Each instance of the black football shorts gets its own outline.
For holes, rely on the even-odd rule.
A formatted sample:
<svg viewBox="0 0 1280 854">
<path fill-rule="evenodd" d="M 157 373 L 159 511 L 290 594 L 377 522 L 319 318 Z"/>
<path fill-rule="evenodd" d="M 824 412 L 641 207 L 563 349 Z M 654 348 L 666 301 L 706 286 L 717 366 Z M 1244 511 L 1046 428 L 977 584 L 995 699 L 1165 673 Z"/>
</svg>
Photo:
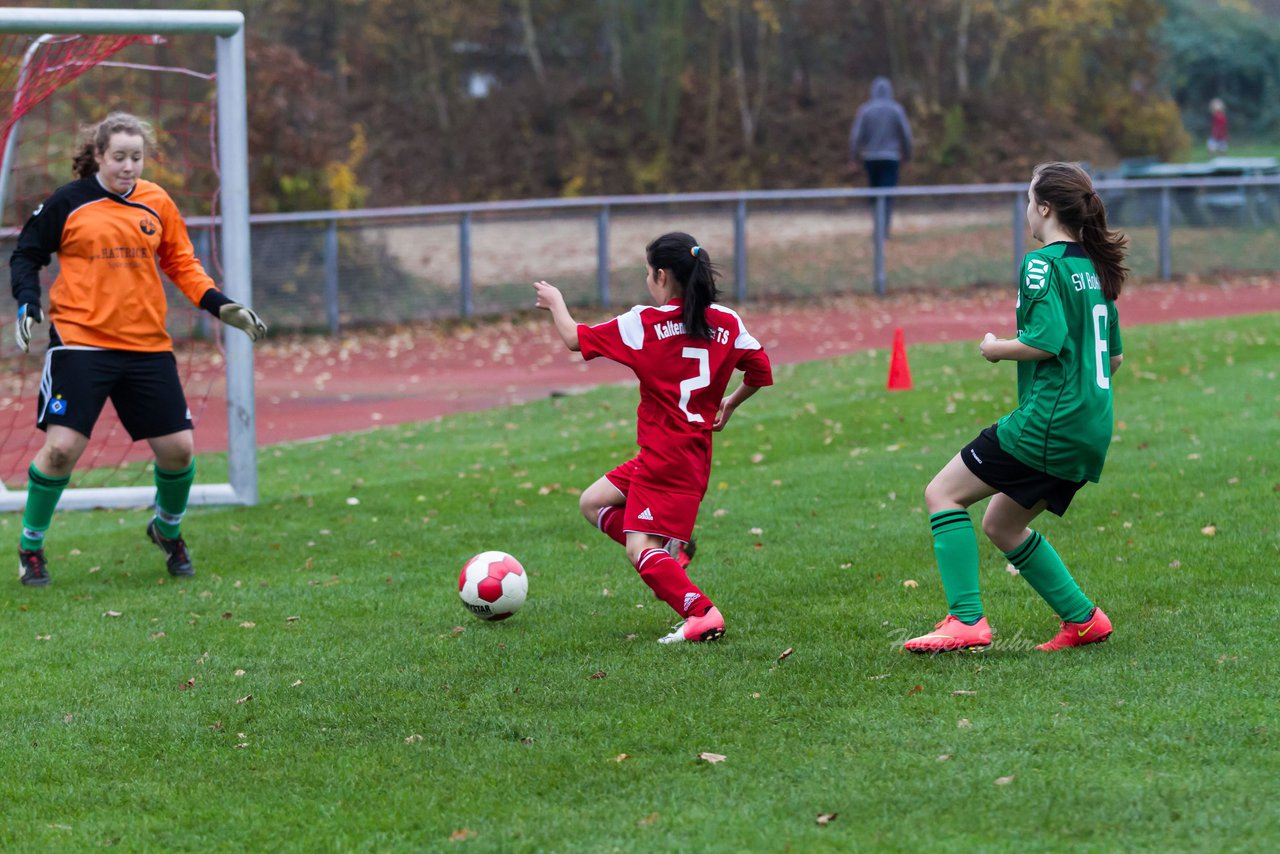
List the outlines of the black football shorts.
<svg viewBox="0 0 1280 854">
<path fill-rule="evenodd" d="M 55 346 L 47 350 L 39 395 L 37 426 L 44 431 L 50 424 L 68 427 L 89 437 L 106 401 L 110 399 L 122 424 L 134 441 L 153 438 L 193 428 L 173 352 L 139 352 L 93 348 Z"/>
<path fill-rule="evenodd" d="M 972 473 L 989 486 L 1007 495 L 1023 507 L 1031 510 L 1041 499 L 1046 502 L 1047 509 L 1059 516 L 1063 516 L 1076 493 L 1087 481 L 1071 482 L 1029 467 L 1002 449 L 998 442 L 996 424 L 983 430 L 975 439 L 961 450 L 960 456 Z"/>
</svg>

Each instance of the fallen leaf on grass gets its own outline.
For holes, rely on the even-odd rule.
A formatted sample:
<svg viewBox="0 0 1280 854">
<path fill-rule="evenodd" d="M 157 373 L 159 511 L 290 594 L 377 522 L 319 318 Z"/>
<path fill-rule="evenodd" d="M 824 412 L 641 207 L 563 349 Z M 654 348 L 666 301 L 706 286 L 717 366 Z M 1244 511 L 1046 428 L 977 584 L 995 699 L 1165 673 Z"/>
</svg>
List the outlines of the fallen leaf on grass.
<svg viewBox="0 0 1280 854">
<path fill-rule="evenodd" d="M 1175 559 L 1168 564 L 1169 568 L 1177 569 L 1182 567 L 1181 561 Z"/>
<path fill-rule="evenodd" d="M 301 685 L 303 680 L 299 679 L 291 683 L 290 687 L 297 687 Z"/>
<path fill-rule="evenodd" d="M 256 623 L 251 621 L 244 621 L 239 624 L 239 627 L 249 629 L 256 627 Z"/>
<path fill-rule="evenodd" d="M 995 785 L 1003 786 L 1012 783 L 1014 780 L 1016 775 L 1008 775 L 1010 776 L 999 777 L 994 781 Z"/>
<path fill-rule="evenodd" d="M 122 612 L 111 610 L 109 610 L 103 613 L 103 617 L 113 618 L 117 618 L 122 616 Z"/>
<path fill-rule="evenodd" d="M 1207 537 L 1214 537 L 1216 534 L 1216 525 L 1210 524 L 1200 529 L 1202 534 Z"/>
<path fill-rule="evenodd" d="M 607 674 L 605 671 L 596 671 L 588 677 L 591 679 L 601 679 L 606 678 Z"/>
<path fill-rule="evenodd" d="M 48 634 L 43 635 L 36 635 L 35 639 L 39 641 L 47 641 L 51 640 L 52 635 Z"/>
<path fill-rule="evenodd" d="M 957 690 L 951 692 L 951 696 L 976 696 L 978 692 L 971 690 Z"/>
<path fill-rule="evenodd" d="M 412 734 L 403 740 L 407 744 L 411 744 L 418 743 L 423 741 L 423 736 L 419 734 Z"/>
<path fill-rule="evenodd" d="M 647 827 L 651 826 L 659 820 L 660 816 L 659 812 L 653 812 L 636 822 L 639 827 Z"/>
<path fill-rule="evenodd" d="M 242 677 L 246 675 L 246 671 L 242 669 L 236 669 L 233 674 L 234 676 L 238 677 Z"/>
<path fill-rule="evenodd" d="M 727 757 L 719 754 L 708 752 L 703 752 L 698 754 L 698 758 L 712 764 L 723 762 Z"/>
<path fill-rule="evenodd" d="M 960 719 L 957 723 L 957 728 L 971 728 L 972 726 L 970 719 Z"/>
<path fill-rule="evenodd" d="M 782 652 L 778 657 L 779 661 L 783 660 L 787 658 L 793 654 L 793 648 L 789 647 Z"/>
<path fill-rule="evenodd" d="M 955 754 L 942 754 L 937 757 L 936 761 L 940 763 L 945 762 L 953 758 Z"/>
<path fill-rule="evenodd" d="M 1020 570 L 1009 562 L 1006 566 L 1006 572 L 1011 575 L 1016 576 L 1020 575 Z"/>
<path fill-rule="evenodd" d="M 286 623 L 294 623 L 300 621 L 300 616 L 287 616 L 286 619 Z"/>
<path fill-rule="evenodd" d="M 179 683 L 178 688 L 184 691 L 194 687 L 195 682 L 194 678 L 191 678 Z"/>
<path fill-rule="evenodd" d="M 917 684 L 907 691 L 907 696 L 911 696 L 923 692 L 923 685 Z"/>
<path fill-rule="evenodd" d="M 614 757 L 613 761 L 620 763 L 631 758 L 630 754 L 622 753 Z"/>
<path fill-rule="evenodd" d="M 461 828 L 451 833 L 450 838 L 450 842 L 457 842 L 469 840 L 477 836 L 476 832 L 468 828 Z"/>
<path fill-rule="evenodd" d="M 253 694 L 249 694 L 236 700 L 236 704 L 242 704 L 253 699 Z"/>
<path fill-rule="evenodd" d="M 917 581 L 912 579 L 907 579 L 902 582 L 902 586 L 906 588 L 918 588 L 919 585 Z"/>
</svg>

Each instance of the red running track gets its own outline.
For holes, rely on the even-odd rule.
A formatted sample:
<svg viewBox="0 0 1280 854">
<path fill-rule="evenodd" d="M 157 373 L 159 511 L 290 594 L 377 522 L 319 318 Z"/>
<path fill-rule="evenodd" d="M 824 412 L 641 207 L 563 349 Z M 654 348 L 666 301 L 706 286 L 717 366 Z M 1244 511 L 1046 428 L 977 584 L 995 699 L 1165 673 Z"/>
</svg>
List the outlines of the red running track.
<svg viewBox="0 0 1280 854">
<path fill-rule="evenodd" d="M 540 313 L 518 319 L 452 328 L 429 325 L 351 334 L 336 340 L 316 337 L 267 340 L 256 352 L 257 437 L 260 445 L 294 441 L 536 400 L 552 393 L 630 379 L 630 371 L 599 359 L 589 365 L 563 347 L 546 316 Z M 987 330 L 1006 337 L 1012 331 L 1013 303 L 1010 294 L 987 290 L 945 295 L 912 293 L 887 298 L 853 297 L 826 300 L 810 305 L 787 304 L 751 307 L 743 312 L 750 328 L 777 364 L 796 363 L 891 345 L 894 328 L 903 327 L 907 344 L 964 340 L 978 342 Z M 1128 326 L 1208 317 L 1280 311 L 1280 282 L 1268 278 L 1220 284 L 1154 284 L 1130 286 L 1119 301 L 1122 323 Z M 186 382 L 193 401 L 202 389 L 213 387 L 202 409 L 196 413 L 198 451 L 217 451 L 226 449 L 226 412 L 220 363 L 215 356 Z M 0 448 L 0 468 L 9 484 L 24 476 L 33 448 Z M 127 452 L 130 459 L 147 457 L 145 445 Z M 582 313 L 582 319 L 594 322 L 606 315 Z M 34 359 L 26 363 L 28 371 L 38 369 Z"/>
</svg>

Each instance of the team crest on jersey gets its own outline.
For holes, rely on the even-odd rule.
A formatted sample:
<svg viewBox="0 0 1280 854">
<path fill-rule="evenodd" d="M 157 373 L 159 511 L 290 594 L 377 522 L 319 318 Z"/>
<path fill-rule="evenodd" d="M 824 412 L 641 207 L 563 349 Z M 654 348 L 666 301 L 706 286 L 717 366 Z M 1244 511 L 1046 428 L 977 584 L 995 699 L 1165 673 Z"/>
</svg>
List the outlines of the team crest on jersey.
<svg viewBox="0 0 1280 854">
<path fill-rule="evenodd" d="M 157 223 L 149 217 L 145 217 L 139 221 L 140 230 L 145 234 L 150 235 L 155 234 L 158 229 Z"/>
<path fill-rule="evenodd" d="M 1049 268 L 1049 264 L 1045 260 L 1032 258 L 1027 260 L 1027 265 L 1025 281 L 1025 286 L 1030 290 L 1040 290 L 1046 283 Z"/>
<path fill-rule="evenodd" d="M 51 414 L 58 415 L 66 415 L 68 403 L 60 394 L 50 401 L 48 408 Z"/>
</svg>

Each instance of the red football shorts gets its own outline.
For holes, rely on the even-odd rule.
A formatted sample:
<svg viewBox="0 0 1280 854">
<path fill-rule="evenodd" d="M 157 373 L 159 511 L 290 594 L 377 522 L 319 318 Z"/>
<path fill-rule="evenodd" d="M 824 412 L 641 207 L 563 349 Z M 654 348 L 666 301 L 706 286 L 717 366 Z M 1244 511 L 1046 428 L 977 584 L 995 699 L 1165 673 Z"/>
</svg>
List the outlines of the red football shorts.
<svg viewBox="0 0 1280 854">
<path fill-rule="evenodd" d="M 703 495 L 673 491 L 669 488 L 656 485 L 645 478 L 645 468 L 639 456 L 625 462 L 606 474 L 605 478 L 626 498 L 624 517 L 624 531 L 651 534 L 688 543 L 693 533 L 697 515 Z"/>
</svg>

